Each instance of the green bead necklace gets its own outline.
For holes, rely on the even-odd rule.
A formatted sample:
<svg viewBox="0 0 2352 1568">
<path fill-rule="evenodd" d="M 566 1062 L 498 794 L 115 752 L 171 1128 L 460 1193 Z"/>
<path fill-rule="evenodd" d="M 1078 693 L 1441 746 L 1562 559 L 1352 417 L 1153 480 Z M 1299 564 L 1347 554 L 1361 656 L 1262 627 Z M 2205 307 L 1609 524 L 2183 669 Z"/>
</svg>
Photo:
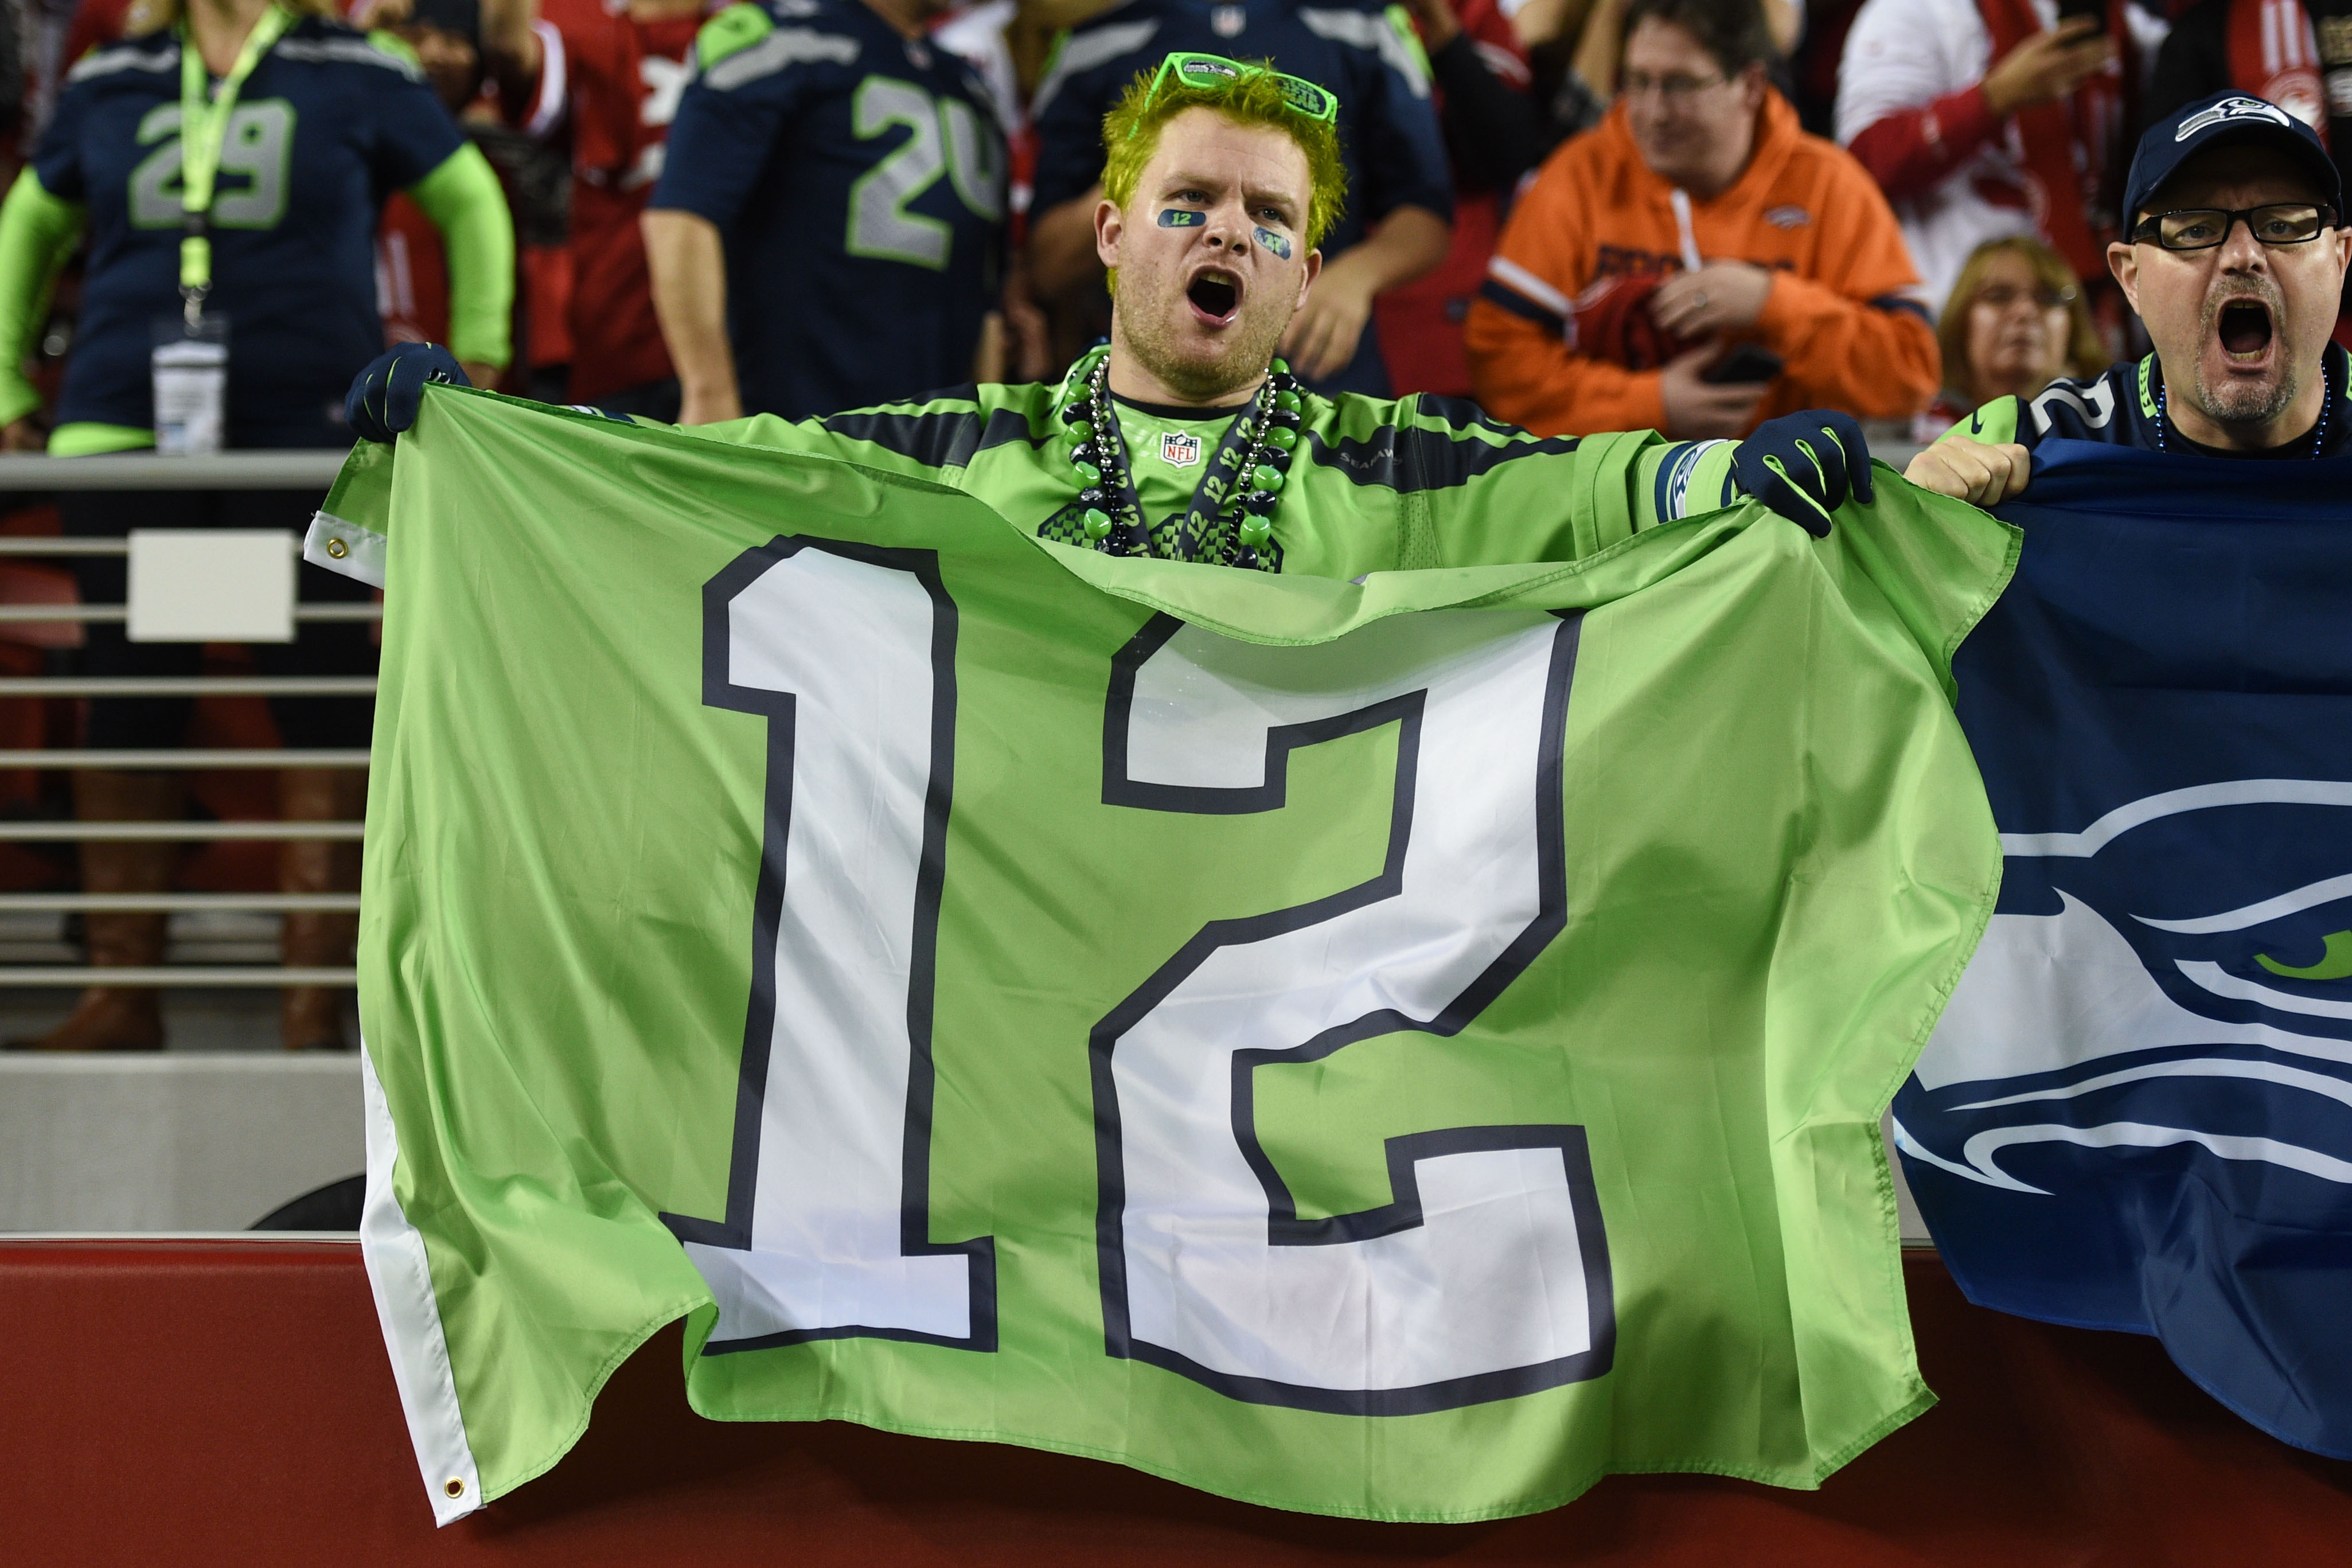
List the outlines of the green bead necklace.
<svg viewBox="0 0 2352 1568">
<path fill-rule="evenodd" d="M 1072 444 L 1069 457 L 1081 489 L 1076 501 L 1040 526 L 1040 535 L 1087 544 L 1105 553 L 1206 562 L 1258 570 L 1279 570 L 1280 548 L 1272 542 L 1273 522 L 1302 425 L 1300 385 L 1279 358 L 1250 403 L 1236 415 L 1196 489 L 1190 508 L 1153 527 L 1145 516 L 1134 486 L 1126 445 L 1108 391 L 1108 351 L 1098 351 L 1100 357 L 1070 377 L 1077 391 L 1059 414 Z"/>
</svg>

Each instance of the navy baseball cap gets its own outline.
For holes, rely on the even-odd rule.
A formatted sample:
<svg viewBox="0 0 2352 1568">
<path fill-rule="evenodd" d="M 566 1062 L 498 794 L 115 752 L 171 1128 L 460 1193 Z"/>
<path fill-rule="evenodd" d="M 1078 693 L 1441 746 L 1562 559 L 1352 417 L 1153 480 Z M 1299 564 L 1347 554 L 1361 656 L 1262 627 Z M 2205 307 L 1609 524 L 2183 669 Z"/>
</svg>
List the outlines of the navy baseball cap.
<svg viewBox="0 0 2352 1568">
<path fill-rule="evenodd" d="M 2138 143 L 2128 174 L 2122 212 L 2123 229 L 2128 238 L 2135 217 L 2188 160 L 2210 148 L 2226 144 L 2252 143 L 2274 146 L 2314 181 L 2322 196 L 2342 218 L 2344 207 L 2338 173 L 2326 149 L 2311 127 L 2274 103 L 2240 92 L 2225 91 L 2199 100 L 2149 127 Z"/>
</svg>

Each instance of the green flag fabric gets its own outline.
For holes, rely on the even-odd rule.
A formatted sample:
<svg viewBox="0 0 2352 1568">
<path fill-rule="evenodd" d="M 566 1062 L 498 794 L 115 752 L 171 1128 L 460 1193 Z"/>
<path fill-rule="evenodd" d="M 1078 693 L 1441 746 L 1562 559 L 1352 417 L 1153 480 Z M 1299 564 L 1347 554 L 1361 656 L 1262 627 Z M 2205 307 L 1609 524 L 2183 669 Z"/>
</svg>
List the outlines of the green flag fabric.
<svg viewBox="0 0 2352 1568">
<path fill-rule="evenodd" d="M 1466 1521 L 1550 1508 L 1614 1471 L 1696 1470 L 1807 1488 L 1933 1402 L 1913 1362 L 1878 1116 L 1930 1032 L 1994 905 L 2001 852 L 1950 698 L 1949 656 L 2013 565 L 2013 531 L 1878 471 L 1878 499 L 1819 542 L 1753 505 L 1648 529 L 1580 562 L 1370 574 L 1359 583 L 1100 555 L 1044 541 L 963 492 L 816 456 L 761 451 L 437 387 L 396 449 L 362 448 L 329 510 L 370 507 L 388 589 L 360 944 L 371 1157 L 363 1246 L 425 1486 L 446 1522 L 546 1471 L 583 1431 L 601 1384 L 649 1334 L 684 1317 L 690 1402 L 719 1420 L 846 1419 L 904 1433 L 1020 1443 L 1126 1463 L 1231 1498 L 1384 1520 Z"/>
</svg>

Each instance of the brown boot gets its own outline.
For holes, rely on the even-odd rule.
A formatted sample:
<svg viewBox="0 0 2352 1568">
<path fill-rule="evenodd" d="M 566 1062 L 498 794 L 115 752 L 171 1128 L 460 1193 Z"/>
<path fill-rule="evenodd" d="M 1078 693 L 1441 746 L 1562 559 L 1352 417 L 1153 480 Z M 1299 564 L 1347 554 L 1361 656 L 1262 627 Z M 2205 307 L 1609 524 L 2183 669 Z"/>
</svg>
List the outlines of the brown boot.
<svg viewBox="0 0 2352 1568">
<path fill-rule="evenodd" d="M 149 986 L 95 986 L 85 990 L 74 1013 L 57 1028 L 41 1037 L 7 1041 L 6 1048 L 42 1050 L 159 1050 L 165 1041 L 157 990 Z M 77 816 L 86 821 L 173 820 L 181 814 L 181 781 L 173 774 L 89 770 L 76 774 Z M 86 841 L 81 849 L 84 890 L 95 893 L 158 892 L 169 888 L 180 847 L 167 842 Z M 163 963 L 167 919 L 161 911 L 89 912 L 84 920 L 90 964 L 102 968 L 151 967 Z"/>
<path fill-rule="evenodd" d="M 288 769 L 281 773 L 282 815 L 289 820 L 357 820 L 364 811 L 365 774 L 352 770 Z M 289 967 L 343 967 L 353 963 L 357 916 L 346 912 L 291 911 L 285 916 L 281 941 L 284 961 Z M 358 888 L 359 846 L 340 841 L 288 841 L 280 852 L 280 887 L 287 892 L 354 891 Z M 289 1050 L 348 1048 L 341 1024 L 343 987 L 289 987 L 283 993 L 281 1015 L 283 1043 Z"/>
</svg>

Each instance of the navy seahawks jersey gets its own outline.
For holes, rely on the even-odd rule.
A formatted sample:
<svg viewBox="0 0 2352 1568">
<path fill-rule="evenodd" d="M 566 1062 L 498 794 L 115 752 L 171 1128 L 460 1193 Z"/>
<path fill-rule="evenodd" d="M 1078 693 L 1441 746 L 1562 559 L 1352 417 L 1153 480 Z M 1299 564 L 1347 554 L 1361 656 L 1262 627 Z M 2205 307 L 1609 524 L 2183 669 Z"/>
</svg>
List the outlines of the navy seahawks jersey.
<svg viewBox="0 0 2352 1568">
<path fill-rule="evenodd" d="M 766 0 L 732 5 L 707 23 L 696 44 L 696 69 L 669 131 L 667 163 L 649 205 L 699 215 L 726 236 L 729 325 L 743 411 L 801 418 L 898 398 L 970 379 L 982 319 L 996 293 L 1007 165 L 996 116 L 977 77 L 961 59 L 924 41 L 905 39 L 858 0 Z"/>
<path fill-rule="evenodd" d="M 1280 0 L 1214 3 L 1210 0 L 1128 0 L 1076 26 L 1061 40 L 1039 84 L 1031 110 L 1038 136 L 1033 210 L 1041 213 L 1086 195 L 1102 174 L 1102 119 L 1139 72 L 1154 68 L 1171 51 L 1198 51 L 1252 60 L 1269 58 L 1280 69 L 1322 85 L 1339 98 L 1339 134 L 1349 184 L 1345 211 L 1321 245 L 1327 259 L 1358 243 L 1368 227 L 1401 205 L 1416 205 L 1450 218 L 1453 189 L 1424 55 L 1411 32 L 1373 0 L 1338 0 L 1319 5 Z M 1386 395 L 1373 335 L 1368 329 L 1355 365 L 1318 388 Z"/>
<path fill-rule="evenodd" d="M 383 348 L 373 259 L 379 210 L 389 193 L 419 182 L 461 148 L 461 137 L 415 66 L 339 24 L 304 17 L 271 47 L 247 79 L 228 121 L 212 216 L 213 283 L 206 309 L 229 319 L 227 442 L 232 447 L 320 447 L 348 444 L 341 401 L 353 375 Z M 182 236 L 181 43 L 169 30 L 91 52 L 72 68 L 33 166 L 49 195 L 87 206 L 89 250 L 77 337 L 68 361 L 58 421 L 152 426 L 151 358 L 155 321 L 179 313 L 179 246 Z"/>
<path fill-rule="evenodd" d="M 2047 438 L 2070 439 L 2235 458 L 2335 457 L 2352 452 L 2352 409 L 2346 406 L 2347 373 L 2352 366 L 2344 349 L 2330 342 L 2323 353 L 2323 374 L 2329 391 L 2322 429 L 2306 433 L 2273 449 L 2250 452 L 2207 447 L 2189 441 L 2160 414 L 2160 372 L 2156 355 L 2119 363 L 2094 379 L 2058 378 L 2030 398 L 2003 396 L 1983 405 L 1946 433 L 1989 443 L 2015 443 L 2032 448 Z"/>
</svg>

